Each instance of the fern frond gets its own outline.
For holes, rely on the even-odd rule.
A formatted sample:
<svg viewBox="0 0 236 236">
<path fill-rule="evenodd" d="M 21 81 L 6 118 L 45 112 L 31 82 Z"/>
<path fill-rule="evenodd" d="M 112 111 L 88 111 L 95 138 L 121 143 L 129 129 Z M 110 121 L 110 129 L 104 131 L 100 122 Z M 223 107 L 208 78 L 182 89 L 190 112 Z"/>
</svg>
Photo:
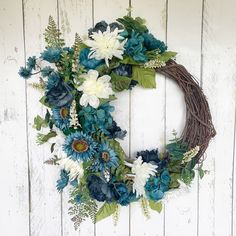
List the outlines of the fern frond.
<svg viewBox="0 0 236 236">
<path fill-rule="evenodd" d="M 115 213 L 112 215 L 113 219 L 114 226 L 118 226 L 117 225 L 120 215 L 120 205 L 117 204 L 117 207 Z"/>
<path fill-rule="evenodd" d="M 52 16 L 49 16 L 49 19 L 48 26 L 45 30 L 44 37 L 45 35 L 45 42 L 47 43 L 47 47 L 58 47 L 60 48 L 64 46 L 65 44 L 64 39 L 61 38 L 61 33 L 56 24 Z"/>
<path fill-rule="evenodd" d="M 58 160 L 59 160 L 57 156 L 55 156 L 45 161 L 44 163 L 50 165 L 58 165 Z"/>
</svg>

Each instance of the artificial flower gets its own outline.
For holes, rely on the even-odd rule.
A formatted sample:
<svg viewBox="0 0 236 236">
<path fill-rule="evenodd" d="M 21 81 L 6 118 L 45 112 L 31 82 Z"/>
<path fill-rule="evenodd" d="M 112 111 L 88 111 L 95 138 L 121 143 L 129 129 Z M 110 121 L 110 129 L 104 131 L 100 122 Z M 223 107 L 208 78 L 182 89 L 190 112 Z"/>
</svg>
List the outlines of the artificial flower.
<svg viewBox="0 0 236 236">
<path fill-rule="evenodd" d="M 110 84 L 111 77 L 108 75 L 103 75 L 102 77 L 98 77 L 99 75 L 97 71 L 95 70 L 89 70 L 87 74 L 84 74 L 80 76 L 85 79 L 85 80 L 82 85 L 78 87 L 78 90 L 83 92 L 83 94 L 80 99 L 80 103 L 81 105 L 86 107 L 88 104 L 96 109 L 99 105 L 99 98 L 101 98 L 108 99 L 110 95 L 112 95 L 115 93 L 112 91 L 111 82 Z"/>
<path fill-rule="evenodd" d="M 68 172 L 64 171 L 66 170 L 61 170 L 60 174 L 60 178 L 61 179 L 57 180 L 57 186 L 56 186 L 58 191 L 60 192 L 68 185 L 69 179 Z"/>
<path fill-rule="evenodd" d="M 65 130 L 69 128 L 70 126 L 70 108 L 69 106 L 66 106 L 62 107 L 56 107 L 52 108 L 52 116 L 55 126 L 61 129 L 61 130 Z"/>
<path fill-rule="evenodd" d="M 55 70 L 53 68 L 49 66 L 44 66 L 46 67 L 42 68 L 41 73 L 42 77 L 47 77 Z"/>
<path fill-rule="evenodd" d="M 113 190 L 112 189 L 112 185 L 111 185 L 104 180 L 98 176 L 94 174 L 92 174 L 88 176 L 87 181 L 87 185 L 91 198 L 93 198 L 97 200 L 98 201 L 105 201 L 110 202 L 113 200 L 114 196 Z"/>
<path fill-rule="evenodd" d="M 70 105 L 73 99 L 73 95 L 71 94 L 72 88 L 61 80 L 53 86 L 47 91 L 45 95 L 46 97 L 46 102 L 48 102 L 50 106 L 57 107 L 61 107 L 65 106 Z"/>
<path fill-rule="evenodd" d="M 92 157 L 95 153 L 95 149 L 97 145 L 92 138 L 92 137 L 87 135 L 82 132 L 77 131 L 75 132 L 70 134 L 66 137 L 65 142 L 63 146 L 64 150 L 67 154 L 72 160 L 79 160 L 86 161 Z"/>
<path fill-rule="evenodd" d="M 197 147 L 193 148 L 190 150 L 184 153 L 182 161 L 182 163 L 186 163 L 191 161 L 198 153 L 200 149 L 200 146 L 195 146 Z"/>
<path fill-rule="evenodd" d="M 54 72 L 50 72 L 50 75 L 49 73 L 46 87 L 48 91 L 49 90 L 55 87 L 60 83 L 62 83 L 62 79 L 60 75 L 58 74 L 60 73 Z"/>
<path fill-rule="evenodd" d="M 85 48 L 81 50 L 79 57 L 79 63 L 82 65 L 87 69 L 94 69 L 104 63 L 104 60 L 97 60 L 94 58 L 89 58 L 90 49 L 89 48 Z"/>
<path fill-rule="evenodd" d="M 33 70 L 34 69 L 35 71 L 36 65 L 36 58 L 34 55 L 33 57 L 29 57 L 27 60 L 27 67 L 29 70 Z"/>
<path fill-rule="evenodd" d="M 104 143 L 100 144 L 95 155 L 95 161 L 93 165 L 92 169 L 96 171 L 104 171 L 113 167 L 117 167 L 118 165 L 118 159 L 116 154 L 113 149 L 110 148 L 108 143 Z"/>
<path fill-rule="evenodd" d="M 158 163 L 160 162 L 158 149 L 154 149 L 150 151 L 148 150 L 137 152 L 137 155 L 138 157 L 141 156 L 143 161 L 149 163 L 156 165 L 160 164 Z"/>
<path fill-rule="evenodd" d="M 132 75 L 132 66 L 127 64 L 122 64 L 120 65 L 114 69 L 114 72 L 119 75 L 122 76 L 131 77 Z"/>
<path fill-rule="evenodd" d="M 111 139 L 113 139 L 117 138 L 123 140 L 127 133 L 127 131 L 126 130 L 122 130 L 117 124 L 114 120 L 112 121 L 112 125 L 108 130 L 107 128 L 108 133 L 108 137 Z"/>
<path fill-rule="evenodd" d="M 25 67 L 20 67 L 20 69 L 18 73 L 22 78 L 26 79 L 30 78 L 32 74 L 31 75 L 31 70 Z"/>
<path fill-rule="evenodd" d="M 155 38 L 152 34 L 148 33 L 143 33 L 142 35 L 144 39 L 144 45 L 146 49 L 150 51 L 150 50 L 154 50 L 158 49 L 159 52 L 162 53 L 166 51 L 167 49 L 167 47 L 164 42 L 161 41 Z"/>
<path fill-rule="evenodd" d="M 81 161 L 75 161 L 69 158 L 62 158 L 64 159 L 60 159 L 57 163 L 68 173 L 69 179 L 71 181 L 75 180 L 75 179 L 79 181 L 80 178 L 83 177 L 84 173 L 83 165 Z"/>
<path fill-rule="evenodd" d="M 125 48 L 125 53 L 134 59 L 135 61 L 139 62 L 144 63 L 147 61 L 147 57 L 145 54 L 146 50 L 143 44 L 144 42 L 144 38 L 140 34 L 133 31 L 132 32 L 130 37 L 124 46 Z"/>
<path fill-rule="evenodd" d="M 80 119 L 82 126 L 83 130 L 87 133 L 93 133 L 98 131 L 96 130 L 101 130 L 104 134 L 109 135 L 111 134 L 110 129 L 112 128 L 113 120 L 113 119 L 110 113 L 115 110 L 114 109 L 113 105 L 112 107 L 109 103 L 105 103 L 101 105 L 96 109 L 90 106 L 84 107 L 79 111 L 78 115 Z"/>
<path fill-rule="evenodd" d="M 121 59 L 123 59 L 124 47 L 124 45 L 126 41 L 123 37 L 118 34 L 123 31 L 116 28 L 112 31 L 111 30 L 109 25 L 106 30 L 107 31 L 101 32 L 102 31 L 94 32 L 90 35 L 91 39 L 89 39 L 84 43 L 88 46 L 91 47 L 90 58 L 94 58 L 98 60 L 100 60 L 104 59 L 107 66 L 109 67 L 109 60 L 110 60 L 114 57 Z"/>
<path fill-rule="evenodd" d="M 51 63 L 56 63 L 60 61 L 61 55 L 61 49 L 59 48 L 48 48 L 41 53 L 41 57 L 42 59 Z"/>
<path fill-rule="evenodd" d="M 131 169 L 131 170 L 134 175 L 133 184 L 133 192 L 135 192 L 137 197 L 141 196 L 145 196 L 145 191 L 144 187 L 147 181 L 150 176 L 154 176 L 157 171 L 156 170 L 157 165 L 153 165 L 149 163 L 147 163 L 142 161 L 142 157 L 138 157 L 132 164 L 126 162 L 126 165 L 132 168 Z"/>
</svg>

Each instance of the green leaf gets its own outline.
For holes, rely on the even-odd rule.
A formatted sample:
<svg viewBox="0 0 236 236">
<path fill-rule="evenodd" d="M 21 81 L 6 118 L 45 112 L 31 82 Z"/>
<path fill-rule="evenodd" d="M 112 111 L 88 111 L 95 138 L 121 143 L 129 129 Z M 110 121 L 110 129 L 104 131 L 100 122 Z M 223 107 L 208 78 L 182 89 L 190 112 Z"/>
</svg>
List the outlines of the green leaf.
<svg viewBox="0 0 236 236">
<path fill-rule="evenodd" d="M 177 53 L 175 52 L 170 51 L 166 51 L 166 52 L 161 53 L 163 54 L 158 54 L 156 59 L 160 59 L 158 60 L 165 62 L 169 61 L 169 60 L 177 55 Z"/>
<path fill-rule="evenodd" d="M 121 64 L 138 65 L 141 65 L 139 62 L 135 61 L 132 57 L 128 56 L 124 56 L 123 60 L 120 61 Z"/>
<path fill-rule="evenodd" d="M 36 141 L 38 145 L 41 145 L 46 142 L 51 138 L 56 136 L 57 135 L 55 131 L 50 131 L 49 133 L 45 135 L 46 134 L 38 133 L 37 137 L 37 141 Z"/>
<path fill-rule="evenodd" d="M 133 66 L 133 79 L 137 81 L 138 81 L 139 85 L 145 88 L 156 88 L 155 74 L 155 70 L 153 69 L 140 67 L 138 66 Z"/>
<path fill-rule="evenodd" d="M 202 179 L 203 178 L 205 174 L 203 169 L 199 168 L 198 170 L 200 179 Z"/>
<path fill-rule="evenodd" d="M 108 102 L 113 101 L 117 99 L 115 95 L 110 95 L 108 99 L 101 98 L 99 99 L 100 101 L 100 105 L 101 105 Z"/>
<path fill-rule="evenodd" d="M 192 170 L 190 170 L 186 168 L 185 167 L 182 171 L 181 176 L 182 181 L 187 185 L 190 185 L 195 176 L 195 172 Z"/>
<path fill-rule="evenodd" d="M 162 210 L 163 206 L 162 207 L 162 202 L 158 201 L 158 202 L 151 200 L 149 200 L 149 205 L 151 209 L 157 211 L 159 214 Z"/>
<path fill-rule="evenodd" d="M 38 115 L 34 118 L 34 123 L 33 128 L 34 128 L 39 131 L 40 131 L 42 127 L 46 128 L 48 125 L 48 124 L 43 118 Z"/>
<path fill-rule="evenodd" d="M 111 75 L 111 79 L 112 87 L 115 92 L 120 92 L 124 90 L 127 90 L 129 88 L 131 81 L 131 79 L 130 78 L 125 76 L 121 76 L 113 72 Z"/>
<path fill-rule="evenodd" d="M 45 106 L 50 108 L 50 106 L 46 101 L 46 96 L 44 96 L 38 101 Z"/>
<path fill-rule="evenodd" d="M 118 206 L 117 203 L 105 203 L 98 211 L 96 215 L 96 222 L 98 222 L 110 216 L 116 212 Z"/>
<path fill-rule="evenodd" d="M 178 173 L 173 173 L 170 175 L 171 179 L 170 186 L 168 187 L 172 188 L 170 189 L 177 188 L 180 186 L 180 182 L 179 184 L 178 179 L 180 179 L 180 174 Z"/>
</svg>

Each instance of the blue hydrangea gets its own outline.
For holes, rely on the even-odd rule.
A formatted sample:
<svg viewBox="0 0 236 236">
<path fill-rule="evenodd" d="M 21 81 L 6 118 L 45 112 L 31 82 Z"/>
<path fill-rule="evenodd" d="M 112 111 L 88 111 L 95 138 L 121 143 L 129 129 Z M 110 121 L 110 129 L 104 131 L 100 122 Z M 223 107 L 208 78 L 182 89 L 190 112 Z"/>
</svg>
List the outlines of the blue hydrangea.
<svg viewBox="0 0 236 236">
<path fill-rule="evenodd" d="M 115 73 L 121 76 L 131 77 L 132 75 L 132 66 L 127 64 L 122 64 L 120 65 L 116 68 L 114 70 Z"/>
<path fill-rule="evenodd" d="M 31 70 L 27 69 L 29 68 L 24 67 L 20 67 L 20 69 L 18 73 L 22 78 L 26 79 L 30 78 L 32 74 L 31 75 Z"/>
<path fill-rule="evenodd" d="M 161 173 L 160 177 L 150 177 L 147 182 L 145 186 L 145 190 L 146 194 L 149 199 L 157 201 L 163 198 L 165 192 L 169 190 L 169 186 L 171 179 L 171 178 L 168 171 L 166 170 Z"/>
<path fill-rule="evenodd" d="M 57 72 L 51 72 L 48 76 L 47 86 L 47 90 L 49 90 L 55 87 L 60 83 L 62 82 L 62 80 L 60 76 Z"/>
<path fill-rule="evenodd" d="M 64 151 L 66 152 L 69 157 L 73 160 L 77 160 L 86 161 L 90 159 L 96 152 L 96 149 L 97 145 L 94 141 L 92 137 L 79 131 L 74 132 L 76 133 L 72 133 L 66 137 L 65 142 L 63 146 Z"/>
<path fill-rule="evenodd" d="M 54 73 L 54 69 L 52 67 L 48 66 L 44 67 L 41 71 L 42 78 L 43 77 L 48 77 L 53 71 Z"/>
<path fill-rule="evenodd" d="M 148 60 L 146 55 L 145 54 L 146 50 L 143 44 L 144 43 L 144 39 L 142 35 L 133 31 L 131 34 L 130 38 L 129 38 L 124 47 L 125 47 L 125 53 L 134 59 L 135 61 L 139 62 L 144 63 Z"/>
<path fill-rule="evenodd" d="M 108 143 L 104 143 L 100 144 L 95 155 L 95 161 L 92 167 L 93 170 L 96 171 L 104 171 L 113 167 L 117 167 L 118 165 L 118 159 L 116 154 L 113 149 L 110 148 Z"/>
<path fill-rule="evenodd" d="M 56 186 L 58 191 L 61 192 L 68 184 L 69 180 L 69 176 L 68 172 L 64 171 L 66 170 L 61 170 L 60 174 L 60 178 L 61 179 L 57 180 L 57 186 Z"/>
<path fill-rule="evenodd" d="M 104 63 L 104 60 L 97 60 L 94 58 L 90 59 L 89 56 L 90 50 L 89 48 L 86 48 L 82 49 L 80 53 L 79 60 L 80 64 L 84 66 L 87 69 L 94 69 Z"/>
<path fill-rule="evenodd" d="M 93 133 L 97 131 L 98 130 L 100 130 L 106 134 L 109 135 L 109 133 L 108 129 L 112 127 L 113 119 L 110 113 L 114 111 L 114 107 L 109 105 L 109 103 L 105 103 L 96 109 L 90 106 L 84 107 L 82 107 L 82 108 L 78 115 L 80 119 L 83 129 L 86 133 Z"/>
<path fill-rule="evenodd" d="M 150 51 L 151 50 L 159 49 L 160 53 L 162 53 L 167 50 L 167 47 L 164 42 L 161 41 L 155 38 L 152 34 L 148 33 L 143 33 L 142 35 L 144 39 L 144 45 L 146 49 Z"/>
<path fill-rule="evenodd" d="M 54 122 L 55 126 L 62 130 L 65 130 L 69 128 L 70 124 L 70 107 L 68 106 L 63 107 L 57 108 L 58 107 L 52 108 L 52 118 Z"/>
<path fill-rule="evenodd" d="M 107 130 L 109 134 L 108 135 L 109 138 L 112 139 L 118 138 L 119 139 L 123 140 L 127 133 L 127 131 L 126 130 L 122 130 L 117 124 L 116 121 L 113 120 L 112 125 L 108 130 Z"/>
<path fill-rule="evenodd" d="M 61 49 L 59 48 L 47 48 L 47 49 L 42 52 L 44 53 L 41 53 L 41 57 L 42 59 L 51 63 L 56 63 L 60 61 L 61 55 Z"/>
<path fill-rule="evenodd" d="M 35 71 L 36 65 L 36 58 L 34 55 L 33 57 L 29 57 L 27 60 L 27 67 L 29 70 L 33 70 L 34 69 Z"/>
</svg>

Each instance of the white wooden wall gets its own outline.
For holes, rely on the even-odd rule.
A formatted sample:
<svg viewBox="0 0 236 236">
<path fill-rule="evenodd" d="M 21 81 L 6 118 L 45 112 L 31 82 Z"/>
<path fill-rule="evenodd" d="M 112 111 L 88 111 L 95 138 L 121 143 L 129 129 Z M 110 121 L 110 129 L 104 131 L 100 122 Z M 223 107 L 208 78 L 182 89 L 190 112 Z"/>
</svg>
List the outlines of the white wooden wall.
<svg viewBox="0 0 236 236">
<path fill-rule="evenodd" d="M 236 236 L 236 190 L 235 186 L 236 170 L 235 163 L 236 129 L 235 125 L 236 85 L 236 0 L 21 0 L 0 0 L 0 236 L 7 236 L 111 236 Z M 17 74 L 20 65 L 24 64 L 25 58 L 39 53 L 44 48 L 43 33 L 50 15 L 57 19 L 67 43 L 72 44 L 75 32 L 84 35 L 93 24 L 102 19 L 109 21 L 126 14 L 126 10 L 130 5 L 134 6 L 132 14 L 146 18 L 150 30 L 158 37 L 168 43 L 169 49 L 178 51 L 177 61 L 186 66 L 191 73 L 197 77 L 209 101 L 217 134 L 207 151 L 205 166 L 211 173 L 202 180 L 196 179 L 191 189 L 184 194 L 179 192 L 167 202 L 161 215 L 153 212 L 150 221 L 144 218 L 138 204 L 122 208 L 118 225 L 113 227 L 112 219 L 107 219 L 95 225 L 88 221 L 83 224 L 79 232 L 75 232 L 67 212 L 68 204 L 68 196 L 66 192 L 61 195 L 56 192 L 55 184 L 58 174 L 58 169 L 43 164 L 49 153 L 48 148 L 35 145 L 35 132 L 32 128 L 32 122 L 35 115 L 45 112 L 38 102 L 40 94 L 28 86 Z M 136 88 L 131 93 L 127 92 L 120 94 L 116 106 L 115 116 L 121 126 L 128 130 L 128 136 L 122 144 L 126 152 L 133 156 L 136 151 L 147 148 L 163 147 L 170 137 L 173 129 L 182 132 L 185 114 L 183 96 L 173 82 L 157 74 L 157 90 L 148 90 Z"/>
</svg>

